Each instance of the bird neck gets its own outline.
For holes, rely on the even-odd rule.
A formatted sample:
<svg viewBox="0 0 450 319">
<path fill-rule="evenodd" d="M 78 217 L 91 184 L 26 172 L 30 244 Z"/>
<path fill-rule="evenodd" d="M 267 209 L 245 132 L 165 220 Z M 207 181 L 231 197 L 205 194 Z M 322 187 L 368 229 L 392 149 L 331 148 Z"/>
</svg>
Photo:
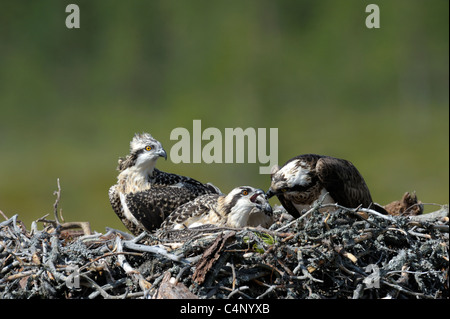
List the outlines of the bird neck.
<svg viewBox="0 0 450 319">
<path fill-rule="evenodd" d="M 156 163 L 156 159 L 155 161 L 150 161 L 129 167 L 124 170 L 119 174 L 118 179 L 118 183 L 121 187 L 123 192 L 125 193 L 142 191 L 151 188 L 151 183 L 150 178 L 154 171 Z"/>
<path fill-rule="evenodd" d="M 146 162 L 137 162 L 135 166 L 133 167 L 144 177 L 150 176 L 152 175 L 156 165 L 157 159 L 158 158 L 153 158 L 155 159 L 144 161 Z"/>
<path fill-rule="evenodd" d="M 246 202 L 242 201 L 237 201 L 235 205 L 233 207 L 229 208 L 228 207 L 227 218 L 227 225 L 231 227 L 241 228 L 246 226 L 248 222 L 249 216 L 252 209 Z"/>
<path fill-rule="evenodd" d="M 260 225 L 265 228 L 267 228 L 273 223 L 273 219 L 272 215 L 267 212 L 261 211 L 257 209 L 255 209 L 250 212 L 249 217 L 247 223 L 248 226 L 256 227 Z"/>
</svg>

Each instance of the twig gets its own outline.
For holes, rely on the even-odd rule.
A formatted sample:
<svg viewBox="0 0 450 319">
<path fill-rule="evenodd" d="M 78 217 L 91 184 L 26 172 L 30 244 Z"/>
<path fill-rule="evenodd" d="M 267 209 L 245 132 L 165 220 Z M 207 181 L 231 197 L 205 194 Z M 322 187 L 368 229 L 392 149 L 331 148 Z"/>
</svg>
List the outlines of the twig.
<svg viewBox="0 0 450 319">
<path fill-rule="evenodd" d="M 270 285 L 266 291 L 262 294 L 255 298 L 257 299 L 261 299 L 272 292 L 273 291 L 277 288 L 279 287 L 275 285 Z"/>
<path fill-rule="evenodd" d="M 20 233 L 20 231 L 17 226 L 17 219 L 18 215 L 16 214 L 7 220 L 0 223 L 0 227 L 9 226 L 7 225 L 12 224 L 13 226 L 13 228 L 16 233 Z"/>
<path fill-rule="evenodd" d="M 88 299 L 93 299 L 97 297 L 98 295 L 102 294 L 102 296 L 105 296 L 112 299 L 114 297 L 119 300 L 121 296 L 113 296 L 107 293 L 107 290 L 113 289 L 118 287 L 121 285 L 126 284 L 126 278 L 122 278 L 112 283 L 109 283 L 103 286 L 95 285 L 90 281 L 88 280 L 91 278 L 87 279 L 89 282 L 96 290 L 89 295 L 88 294 Z M 127 295 L 128 297 L 128 291 L 122 296 Z"/>
<path fill-rule="evenodd" d="M 5 220 L 8 220 L 8 218 L 0 209 L 0 215 L 2 215 Z"/>
<path fill-rule="evenodd" d="M 122 252 L 113 252 L 107 253 L 94 259 L 91 261 L 85 264 L 81 267 L 79 269 L 80 271 L 88 267 L 92 264 L 102 259 L 113 256 L 123 255 L 127 255 L 142 256 L 142 254 L 140 253 L 129 252 L 125 252 L 121 251 Z"/>
<path fill-rule="evenodd" d="M 382 283 L 391 287 L 399 291 L 412 296 L 427 299 L 434 299 L 434 297 L 432 296 L 426 295 L 422 293 L 419 293 L 411 291 L 402 287 L 402 286 L 392 283 L 389 282 L 385 280 L 381 280 L 381 284 Z"/>
<path fill-rule="evenodd" d="M 388 215 L 385 215 L 369 208 L 365 208 L 359 207 L 355 209 L 356 208 L 350 208 L 343 206 L 339 205 L 336 203 L 334 204 L 325 204 L 321 205 L 321 208 L 329 207 L 333 207 L 342 209 L 348 211 L 354 212 L 356 211 L 360 211 L 375 215 L 383 219 L 393 222 L 395 222 L 395 220 L 392 216 Z"/>
<path fill-rule="evenodd" d="M 238 229 L 223 227 L 188 231 L 174 243 L 169 243 L 155 233 L 144 232 L 135 237 L 115 230 L 107 230 L 108 233 L 78 236 L 80 232 L 60 232 L 73 224 L 54 221 L 47 221 L 45 216 L 38 220 L 50 223 L 40 231 L 35 221 L 29 233 L 16 215 L 0 222 L 0 298 L 105 298 L 116 299 L 157 297 L 164 282 L 164 274 L 175 275 L 169 283 L 184 287 L 198 298 L 364 298 L 448 298 L 448 213 L 443 210 L 437 219 L 379 215 L 370 209 L 360 208 L 348 208 L 332 205 L 336 210 L 328 215 L 322 213 L 322 208 L 330 206 L 318 203 L 297 220 L 279 220 L 273 229 L 254 227 Z M 195 281 L 194 273 L 204 264 L 204 281 Z M 78 275 L 83 289 L 69 285 Z M 54 213 L 59 211 L 59 197 L 56 190 L 57 199 Z M 266 240 L 267 235 L 273 236 L 273 243 Z"/>
<path fill-rule="evenodd" d="M 105 289 L 99 285 L 93 280 L 87 276 L 83 274 L 79 275 L 84 279 L 94 288 L 101 294 L 103 298 L 108 299 L 118 299 L 135 298 L 144 296 L 144 292 L 129 293 L 128 291 L 125 293 L 121 295 L 116 296 L 108 294 Z M 91 299 L 96 297 L 95 293 L 90 295 Z"/>
<path fill-rule="evenodd" d="M 126 248 L 137 251 L 146 252 L 157 254 L 161 255 L 171 260 L 179 262 L 188 263 L 190 263 L 188 261 L 182 258 L 182 256 L 172 254 L 167 252 L 167 250 L 162 246 L 150 246 L 141 244 L 137 244 L 131 241 L 123 241 L 123 246 Z"/>
<path fill-rule="evenodd" d="M 115 246 L 117 253 L 120 253 L 117 255 L 118 261 L 123 270 L 128 274 L 132 274 L 136 273 L 136 272 L 132 266 L 128 263 L 125 257 L 122 253 L 123 253 L 123 247 L 122 240 L 118 237 L 116 237 Z"/>
<path fill-rule="evenodd" d="M 307 211 L 307 212 L 296 219 L 292 221 L 286 225 L 279 228 L 274 231 L 276 233 L 280 232 L 280 231 L 288 228 L 294 224 L 297 223 L 308 216 L 313 212 L 319 208 L 315 206 L 314 207 Z"/>
<path fill-rule="evenodd" d="M 235 289 L 236 279 L 236 275 L 235 268 L 233 263 L 229 263 L 230 267 L 231 265 L 232 275 L 232 287 L 233 291 Z"/>
<path fill-rule="evenodd" d="M 317 211 L 321 208 L 323 207 L 327 207 L 327 205 L 323 205 L 323 202 L 326 197 L 330 193 L 326 193 L 313 205 L 314 206 L 305 213 L 296 219 L 286 225 L 275 230 L 276 233 L 280 232 L 280 231 L 285 229 L 307 217 L 315 211 Z"/>
<path fill-rule="evenodd" d="M 409 217 L 412 221 L 423 222 L 429 222 L 435 220 L 437 220 L 443 218 L 448 217 L 449 213 L 449 210 L 448 205 L 439 205 L 442 207 L 439 210 L 425 214 L 414 216 L 409 216 Z"/>
<path fill-rule="evenodd" d="M 54 191 L 53 195 L 56 195 L 56 199 L 54 205 L 53 204 L 54 209 L 54 213 L 55 221 L 57 225 L 60 225 L 61 223 L 59 219 L 58 212 L 58 205 L 60 201 L 61 195 L 61 189 L 60 185 L 59 178 L 57 178 L 57 184 L 58 190 L 56 191 Z M 61 218 L 63 221 L 64 223 L 64 220 L 61 212 Z"/>
<path fill-rule="evenodd" d="M 323 283 L 324 281 L 313 277 L 307 270 L 302 268 L 301 271 L 302 269 L 303 276 L 289 276 L 289 279 L 296 280 L 301 280 L 310 279 L 312 281 L 316 282 Z"/>
<path fill-rule="evenodd" d="M 243 294 L 242 291 L 250 289 L 249 288 L 249 286 L 242 286 L 232 290 L 231 292 L 227 297 L 229 300 L 234 294 L 239 293 L 240 293 L 244 295 L 249 298 L 252 298 L 247 295 Z"/>
<path fill-rule="evenodd" d="M 109 233 L 110 232 L 114 233 L 119 234 L 127 240 L 131 240 L 136 237 L 126 232 L 120 231 L 120 230 L 108 227 L 106 227 L 106 231 Z"/>
</svg>

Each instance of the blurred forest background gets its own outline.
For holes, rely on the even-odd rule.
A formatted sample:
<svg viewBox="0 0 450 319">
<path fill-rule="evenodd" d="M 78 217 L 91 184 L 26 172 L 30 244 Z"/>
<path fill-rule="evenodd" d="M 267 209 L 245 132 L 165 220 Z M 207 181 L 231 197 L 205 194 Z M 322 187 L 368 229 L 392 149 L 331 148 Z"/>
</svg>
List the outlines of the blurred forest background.
<svg viewBox="0 0 450 319">
<path fill-rule="evenodd" d="M 214 0 L 127 0 L 50 0 L 28 1 L 2 0 L 0 14 L 0 210 L 10 217 L 17 213 L 29 228 L 31 222 L 48 213 L 52 214 L 58 177 L 62 188 L 61 207 L 66 221 L 89 221 L 95 231 L 104 232 L 106 226 L 124 229 L 110 207 L 107 194 L 108 188 L 116 182 L 117 157 L 127 155 L 132 136 L 137 132 L 148 132 L 161 141 L 168 154 L 176 141 L 170 141 L 170 132 L 177 127 L 185 127 L 191 132 L 193 119 L 202 119 L 202 128 L 215 127 L 223 131 L 228 127 L 279 128 L 279 164 L 301 153 L 320 153 L 348 159 L 354 163 L 364 176 L 376 202 L 384 204 L 400 198 L 407 191 L 415 191 L 422 202 L 445 204 L 449 202 L 449 0 Z M 213 183 L 226 192 L 237 185 L 250 185 L 268 190 L 269 175 L 259 175 L 259 167 L 265 164 L 174 164 L 170 159 L 158 161 L 158 168 Z M 66 6 L 71 3 L 80 5 L 81 29 L 66 29 Z M 374 3 L 380 7 L 381 29 L 366 29 L 366 5 Z"/>
</svg>

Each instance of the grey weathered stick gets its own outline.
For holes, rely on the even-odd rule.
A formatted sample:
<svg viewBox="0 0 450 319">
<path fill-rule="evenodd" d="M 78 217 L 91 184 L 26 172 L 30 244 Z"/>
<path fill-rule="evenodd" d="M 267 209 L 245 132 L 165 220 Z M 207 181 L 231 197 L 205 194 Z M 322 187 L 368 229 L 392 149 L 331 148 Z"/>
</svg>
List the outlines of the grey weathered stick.
<svg viewBox="0 0 450 319">
<path fill-rule="evenodd" d="M 15 232 L 19 233 L 20 231 L 20 230 L 17 226 L 17 219 L 18 215 L 16 214 L 7 220 L 0 223 L 0 227 L 8 226 L 8 225 L 12 224 Z"/>
<path fill-rule="evenodd" d="M 59 225 L 60 223 L 59 217 L 58 214 L 58 205 L 60 201 L 61 195 L 61 189 L 60 185 L 59 178 L 57 178 L 57 184 L 58 190 L 53 193 L 55 196 L 56 194 L 56 199 L 54 205 L 53 204 L 54 210 L 54 215 L 56 224 Z"/>
<path fill-rule="evenodd" d="M 128 263 L 124 255 L 120 254 L 116 256 L 118 260 L 120 265 L 127 274 L 130 274 L 135 272 L 134 268 Z M 116 237 L 116 242 L 115 240 L 116 248 L 118 253 L 122 253 L 123 251 L 123 245 L 121 239 L 118 237 Z"/>
<path fill-rule="evenodd" d="M 444 218 L 449 216 L 449 212 L 448 205 L 443 205 L 442 208 L 437 211 L 421 215 L 413 216 L 408 217 L 413 221 L 423 222 L 430 221 L 434 221 L 439 219 Z"/>
<path fill-rule="evenodd" d="M 174 261 L 181 262 L 190 263 L 186 260 L 182 259 L 182 256 L 172 254 L 168 252 L 165 248 L 157 246 L 150 246 L 141 244 L 137 244 L 131 241 L 123 241 L 123 246 L 126 248 L 137 251 L 146 252 L 162 255 L 163 256 Z"/>
<path fill-rule="evenodd" d="M 388 215 L 385 215 L 369 208 L 364 208 L 360 207 L 356 209 L 359 211 L 360 211 L 375 215 L 383 219 L 393 222 L 395 222 L 395 220 L 392 216 Z M 355 211 L 355 209 L 346 207 L 336 204 L 324 204 L 320 206 L 322 207 L 320 208 L 327 207 L 331 207 L 340 208 L 349 211 Z"/>
<path fill-rule="evenodd" d="M 286 225 L 275 230 L 275 232 L 280 232 L 280 231 L 285 229 L 307 217 L 313 212 L 317 210 L 322 207 L 326 207 L 328 205 L 322 205 L 323 202 L 328 193 L 327 193 L 323 195 L 321 199 L 320 199 L 314 204 L 312 208 L 307 211 L 306 213 L 302 215 L 298 218 L 294 220 Z M 332 204 L 333 206 L 335 205 L 333 204 Z"/>
<path fill-rule="evenodd" d="M 308 216 L 314 211 L 319 208 L 314 206 L 314 207 L 309 210 L 304 214 L 298 218 L 287 224 L 286 225 L 279 228 L 274 231 L 276 233 L 280 232 L 280 231 L 288 228 L 294 224 L 300 221 Z"/>
<path fill-rule="evenodd" d="M 256 299 L 261 299 L 276 289 L 278 287 L 275 285 L 270 285 L 266 291 L 262 294 L 257 297 Z"/>
<path fill-rule="evenodd" d="M 228 299 L 232 297 L 234 294 L 239 293 L 240 293 L 245 290 L 249 289 L 249 287 L 247 286 L 242 286 L 240 287 L 239 287 L 233 290 L 227 297 Z"/>
</svg>

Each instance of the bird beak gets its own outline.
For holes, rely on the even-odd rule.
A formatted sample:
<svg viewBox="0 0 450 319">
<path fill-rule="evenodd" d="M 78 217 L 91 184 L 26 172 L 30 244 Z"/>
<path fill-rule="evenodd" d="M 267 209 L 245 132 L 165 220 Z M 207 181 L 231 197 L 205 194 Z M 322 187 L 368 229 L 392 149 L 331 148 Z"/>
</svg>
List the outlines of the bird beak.
<svg viewBox="0 0 450 319">
<path fill-rule="evenodd" d="M 271 205 L 266 201 L 262 206 L 262 210 L 266 212 L 271 213 L 273 212 Z"/>
<path fill-rule="evenodd" d="M 166 161 L 167 159 L 167 154 L 165 150 L 161 148 L 156 154 L 161 157 L 164 157 Z"/>
<path fill-rule="evenodd" d="M 271 189 L 273 188 L 269 188 L 269 189 L 266 194 L 266 198 L 269 199 L 275 195 L 275 192 Z"/>
<path fill-rule="evenodd" d="M 258 198 L 262 195 L 263 200 L 265 196 L 264 194 L 265 194 L 263 190 L 261 189 L 257 189 L 250 199 L 251 202 L 256 202 Z"/>
<path fill-rule="evenodd" d="M 272 213 L 272 208 L 271 206 L 267 201 L 266 197 L 263 190 L 259 190 L 252 196 L 250 200 L 255 203 L 259 204 L 262 210 L 266 212 Z"/>
</svg>

